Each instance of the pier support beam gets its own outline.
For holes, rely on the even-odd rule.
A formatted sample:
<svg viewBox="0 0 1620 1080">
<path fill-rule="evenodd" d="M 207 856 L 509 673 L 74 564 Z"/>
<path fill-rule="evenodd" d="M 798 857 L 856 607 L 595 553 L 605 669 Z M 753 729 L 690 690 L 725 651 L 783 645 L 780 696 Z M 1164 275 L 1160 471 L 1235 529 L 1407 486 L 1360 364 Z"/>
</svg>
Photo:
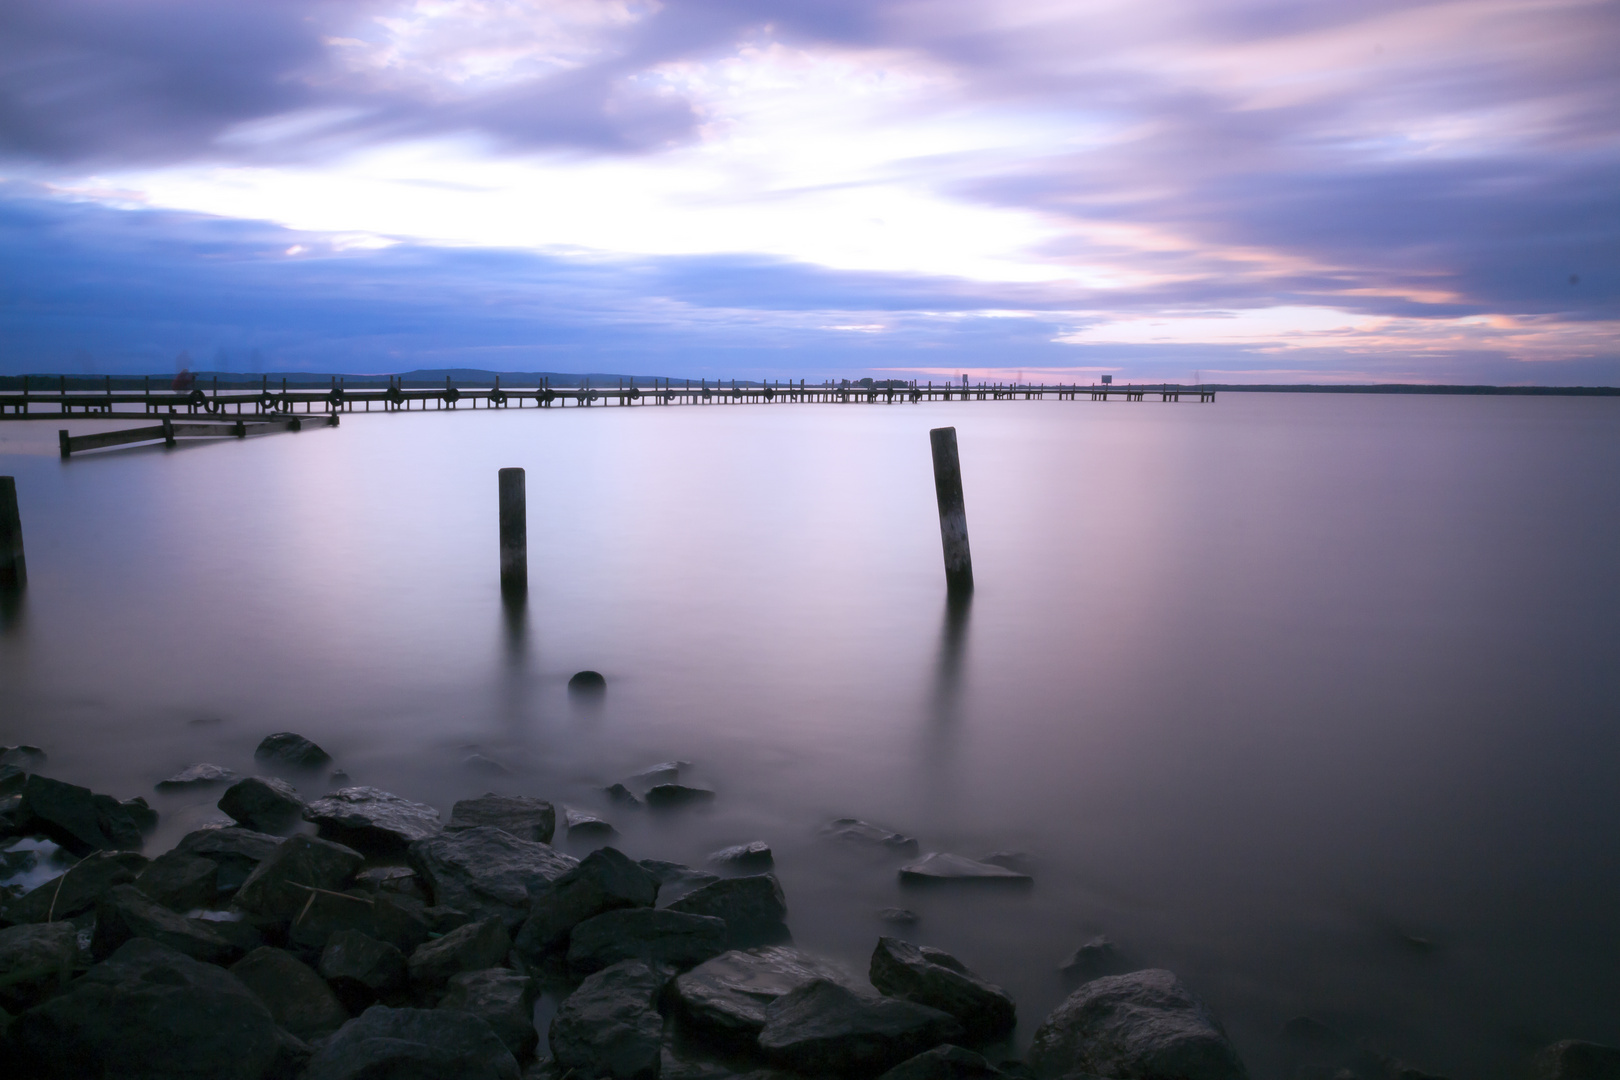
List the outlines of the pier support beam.
<svg viewBox="0 0 1620 1080">
<path fill-rule="evenodd" d="M 930 429 L 935 483 L 948 591 L 954 595 L 972 592 L 974 585 L 955 427 Z"/>
<path fill-rule="evenodd" d="M 26 584 L 26 571 L 22 533 L 14 477 L 0 475 L 0 591 L 20 591 Z"/>
<path fill-rule="evenodd" d="M 502 591 L 509 596 L 525 594 L 527 589 L 527 556 L 525 470 L 521 468 L 501 468 L 499 472 L 500 575 Z"/>
</svg>

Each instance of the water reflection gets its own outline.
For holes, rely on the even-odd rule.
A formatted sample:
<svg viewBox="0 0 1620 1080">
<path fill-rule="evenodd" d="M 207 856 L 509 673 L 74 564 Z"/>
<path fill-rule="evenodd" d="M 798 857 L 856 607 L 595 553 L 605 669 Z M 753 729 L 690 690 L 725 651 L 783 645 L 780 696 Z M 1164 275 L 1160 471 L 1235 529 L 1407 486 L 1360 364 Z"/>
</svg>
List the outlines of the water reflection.
<svg viewBox="0 0 1620 1080">
<path fill-rule="evenodd" d="M 23 627 L 25 611 L 25 592 L 19 589 L 0 588 L 0 636 L 8 637 L 20 634 Z"/>
<path fill-rule="evenodd" d="M 527 592 L 508 591 L 503 593 L 502 606 L 506 668 L 513 674 L 520 673 L 527 665 L 527 643 L 529 631 Z"/>
<path fill-rule="evenodd" d="M 937 657 L 930 714 L 936 733 L 942 734 L 957 727 L 961 708 L 961 690 L 962 674 L 973 595 L 971 591 L 951 590 L 947 596 Z"/>
</svg>

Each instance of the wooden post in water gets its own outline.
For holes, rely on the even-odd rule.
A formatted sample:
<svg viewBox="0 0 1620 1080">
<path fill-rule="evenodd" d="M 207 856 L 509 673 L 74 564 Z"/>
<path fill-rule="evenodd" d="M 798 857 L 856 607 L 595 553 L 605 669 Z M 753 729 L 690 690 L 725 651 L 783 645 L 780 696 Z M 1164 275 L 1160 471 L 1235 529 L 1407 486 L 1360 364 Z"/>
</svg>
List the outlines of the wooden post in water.
<svg viewBox="0 0 1620 1080">
<path fill-rule="evenodd" d="M 22 532 L 14 477 L 0 475 L 0 590 L 19 591 L 26 585 L 26 570 Z"/>
<path fill-rule="evenodd" d="M 525 593 L 527 588 L 527 559 L 525 470 L 521 468 L 503 468 L 499 470 L 500 564 L 502 592 L 508 595 Z"/>
<path fill-rule="evenodd" d="M 954 594 L 972 592 L 973 576 L 955 427 L 944 427 L 930 430 L 936 492 L 948 591 Z"/>
</svg>

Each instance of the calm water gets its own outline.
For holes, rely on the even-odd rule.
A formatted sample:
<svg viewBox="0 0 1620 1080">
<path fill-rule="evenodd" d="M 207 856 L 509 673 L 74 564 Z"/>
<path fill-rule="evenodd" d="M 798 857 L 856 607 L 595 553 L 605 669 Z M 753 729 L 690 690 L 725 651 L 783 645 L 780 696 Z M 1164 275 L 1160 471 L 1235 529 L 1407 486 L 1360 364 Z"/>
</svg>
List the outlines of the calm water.
<svg viewBox="0 0 1620 1080">
<path fill-rule="evenodd" d="M 1310 1012 L 1424 1068 L 1456 1076 L 1497 1075 L 1540 1043 L 1566 1036 L 1620 1043 L 1620 662 L 1620 400 L 1224 395 L 1216 406 L 1069 402 L 550 410 L 345 417 L 341 429 L 56 460 L 53 424 L 0 424 L 0 471 L 19 478 L 32 589 L 0 633 L 0 740 L 45 745 L 53 774 L 125 797 L 145 793 L 166 815 L 149 855 L 216 814 L 206 796 L 153 796 L 152 782 L 196 760 L 252 771 L 251 749 L 266 732 L 295 729 L 327 747 L 354 779 L 441 806 L 494 788 L 604 810 L 597 788 L 657 760 L 684 757 L 719 795 L 711 812 L 657 820 L 611 811 L 630 854 L 693 860 L 724 844 L 764 838 L 775 847 L 797 941 L 863 968 L 888 905 L 922 913 L 913 937 L 951 950 L 1019 999 L 1021 1044 L 1066 991 L 1055 969 L 1074 947 L 1104 932 L 1136 963 L 1171 967 L 1216 1007 L 1258 1076 L 1276 1070 L 1276 1029 Z M 902 894 L 889 862 L 825 846 L 813 834 L 831 816 L 870 818 L 966 856 L 1019 848 L 1040 860 L 1029 895 Z M 926 431 L 958 426 L 978 590 L 968 612 L 946 609 Z M 532 596 L 524 616 L 503 614 L 496 577 L 496 469 L 527 467 Z M 569 699 L 566 677 L 589 666 L 611 682 L 599 708 Z M 493 780 L 460 764 L 474 747 L 512 771 Z"/>
</svg>

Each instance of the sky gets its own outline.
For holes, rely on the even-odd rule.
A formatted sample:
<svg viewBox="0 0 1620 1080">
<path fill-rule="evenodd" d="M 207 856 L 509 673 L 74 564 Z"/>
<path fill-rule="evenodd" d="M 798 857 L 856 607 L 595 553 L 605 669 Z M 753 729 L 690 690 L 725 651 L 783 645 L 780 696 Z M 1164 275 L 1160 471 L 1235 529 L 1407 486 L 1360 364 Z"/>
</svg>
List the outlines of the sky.
<svg viewBox="0 0 1620 1080">
<path fill-rule="evenodd" d="M 0 372 L 161 373 L 178 369 L 373 373 L 455 367 L 725 378 L 970 377 L 1037 381 L 1376 382 L 1620 385 L 1620 4 L 1613 0 L 1018 0 L 0 0 Z"/>
</svg>

